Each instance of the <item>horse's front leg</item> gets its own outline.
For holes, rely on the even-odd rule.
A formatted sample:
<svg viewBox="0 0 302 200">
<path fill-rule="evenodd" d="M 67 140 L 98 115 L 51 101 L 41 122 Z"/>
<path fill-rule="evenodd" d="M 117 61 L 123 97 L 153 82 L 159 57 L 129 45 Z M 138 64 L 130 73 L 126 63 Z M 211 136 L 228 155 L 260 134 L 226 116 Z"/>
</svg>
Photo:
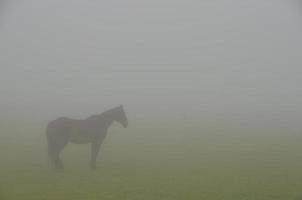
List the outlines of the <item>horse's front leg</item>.
<svg viewBox="0 0 302 200">
<path fill-rule="evenodd" d="M 102 142 L 102 140 L 100 139 L 97 140 L 92 142 L 91 147 L 91 158 L 90 165 L 91 169 L 96 169 L 96 162 L 97 156 L 101 146 Z"/>
</svg>

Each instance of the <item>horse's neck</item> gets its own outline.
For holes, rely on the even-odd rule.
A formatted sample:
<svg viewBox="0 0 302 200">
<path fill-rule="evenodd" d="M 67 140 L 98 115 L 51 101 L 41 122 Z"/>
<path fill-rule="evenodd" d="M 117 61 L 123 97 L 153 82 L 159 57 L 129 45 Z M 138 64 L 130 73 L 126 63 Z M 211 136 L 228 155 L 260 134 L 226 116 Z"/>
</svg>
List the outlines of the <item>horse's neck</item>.
<svg viewBox="0 0 302 200">
<path fill-rule="evenodd" d="M 104 113 L 97 117 L 96 122 L 99 125 L 101 125 L 100 129 L 101 128 L 108 129 L 115 120 L 114 116 L 112 112 L 111 112 L 108 111 Z"/>
</svg>

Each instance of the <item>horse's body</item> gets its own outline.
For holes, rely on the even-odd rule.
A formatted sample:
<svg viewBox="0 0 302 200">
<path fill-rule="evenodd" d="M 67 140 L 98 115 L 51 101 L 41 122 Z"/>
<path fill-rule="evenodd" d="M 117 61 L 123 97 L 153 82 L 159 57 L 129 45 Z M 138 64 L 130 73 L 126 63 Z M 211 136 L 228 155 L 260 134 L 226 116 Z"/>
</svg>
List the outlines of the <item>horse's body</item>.
<svg viewBox="0 0 302 200">
<path fill-rule="evenodd" d="M 118 106 L 101 114 L 92 116 L 86 119 L 81 120 L 62 117 L 50 122 L 47 127 L 47 135 L 48 151 L 50 159 L 52 163 L 57 170 L 63 170 L 63 164 L 59 157 L 60 152 L 62 151 L 68 142 L 79 144 L 87 144 L 91 143 L 91 158 L 90 167 L 95 170 L 96 166 L 96 159 L 101 145 L 107 134 L 107 131 L 111 124 L 115 121 L 120 123 L 126 128 L 128 124 L 128 121 L 122 106 Z"/>
</svg>

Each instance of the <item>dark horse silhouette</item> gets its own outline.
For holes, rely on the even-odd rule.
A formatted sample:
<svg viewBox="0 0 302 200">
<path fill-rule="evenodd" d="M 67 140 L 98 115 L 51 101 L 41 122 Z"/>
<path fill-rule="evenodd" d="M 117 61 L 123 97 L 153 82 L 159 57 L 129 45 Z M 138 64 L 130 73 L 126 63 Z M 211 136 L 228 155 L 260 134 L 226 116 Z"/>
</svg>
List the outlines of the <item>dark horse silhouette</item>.
<svg viewBox="0 0 302 200">
<path fill-rule="evenodd" d="M 64 168 L 62 161 L 60 159 L 59 155 L 66 145 L 69 142 L 77 144 L 87 144 L 91 143 L 91 158 L 90 165 L 91 169 L 96 169 L 96 159 L 101 145 L 107 135 L 107 131 L 111 124 L 115 121 L 119 122 L 125 129 L 128 125 L 128 121 L 122 105 L 121 105 L 98 115 L 94 115 L 88 118 L 81 120 L 62 117 L 50 122 L 47 127 L 47 133 L 48 153 L 51 161 L 56 170 L 63 170 Z"/>
</svg>

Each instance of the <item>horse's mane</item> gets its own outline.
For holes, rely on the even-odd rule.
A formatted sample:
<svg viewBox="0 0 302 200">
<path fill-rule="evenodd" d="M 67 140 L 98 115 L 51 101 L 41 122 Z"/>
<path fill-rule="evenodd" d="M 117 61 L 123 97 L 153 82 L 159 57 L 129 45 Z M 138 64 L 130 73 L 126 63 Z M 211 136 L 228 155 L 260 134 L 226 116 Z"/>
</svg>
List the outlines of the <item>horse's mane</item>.
<svg viewBox="0 0 302 200">
<path fill-rule="evenodd" d="M 92 115 L 86 119 L 91 119 L 92 120 L 96 119 L 100 119 L 107 115 L 109 113 L 111 113 L 117 110 L 118 108 L 119 107 L 116 107 L 112 108 L 103 112 L 99 114 Z"/>
</svg>

